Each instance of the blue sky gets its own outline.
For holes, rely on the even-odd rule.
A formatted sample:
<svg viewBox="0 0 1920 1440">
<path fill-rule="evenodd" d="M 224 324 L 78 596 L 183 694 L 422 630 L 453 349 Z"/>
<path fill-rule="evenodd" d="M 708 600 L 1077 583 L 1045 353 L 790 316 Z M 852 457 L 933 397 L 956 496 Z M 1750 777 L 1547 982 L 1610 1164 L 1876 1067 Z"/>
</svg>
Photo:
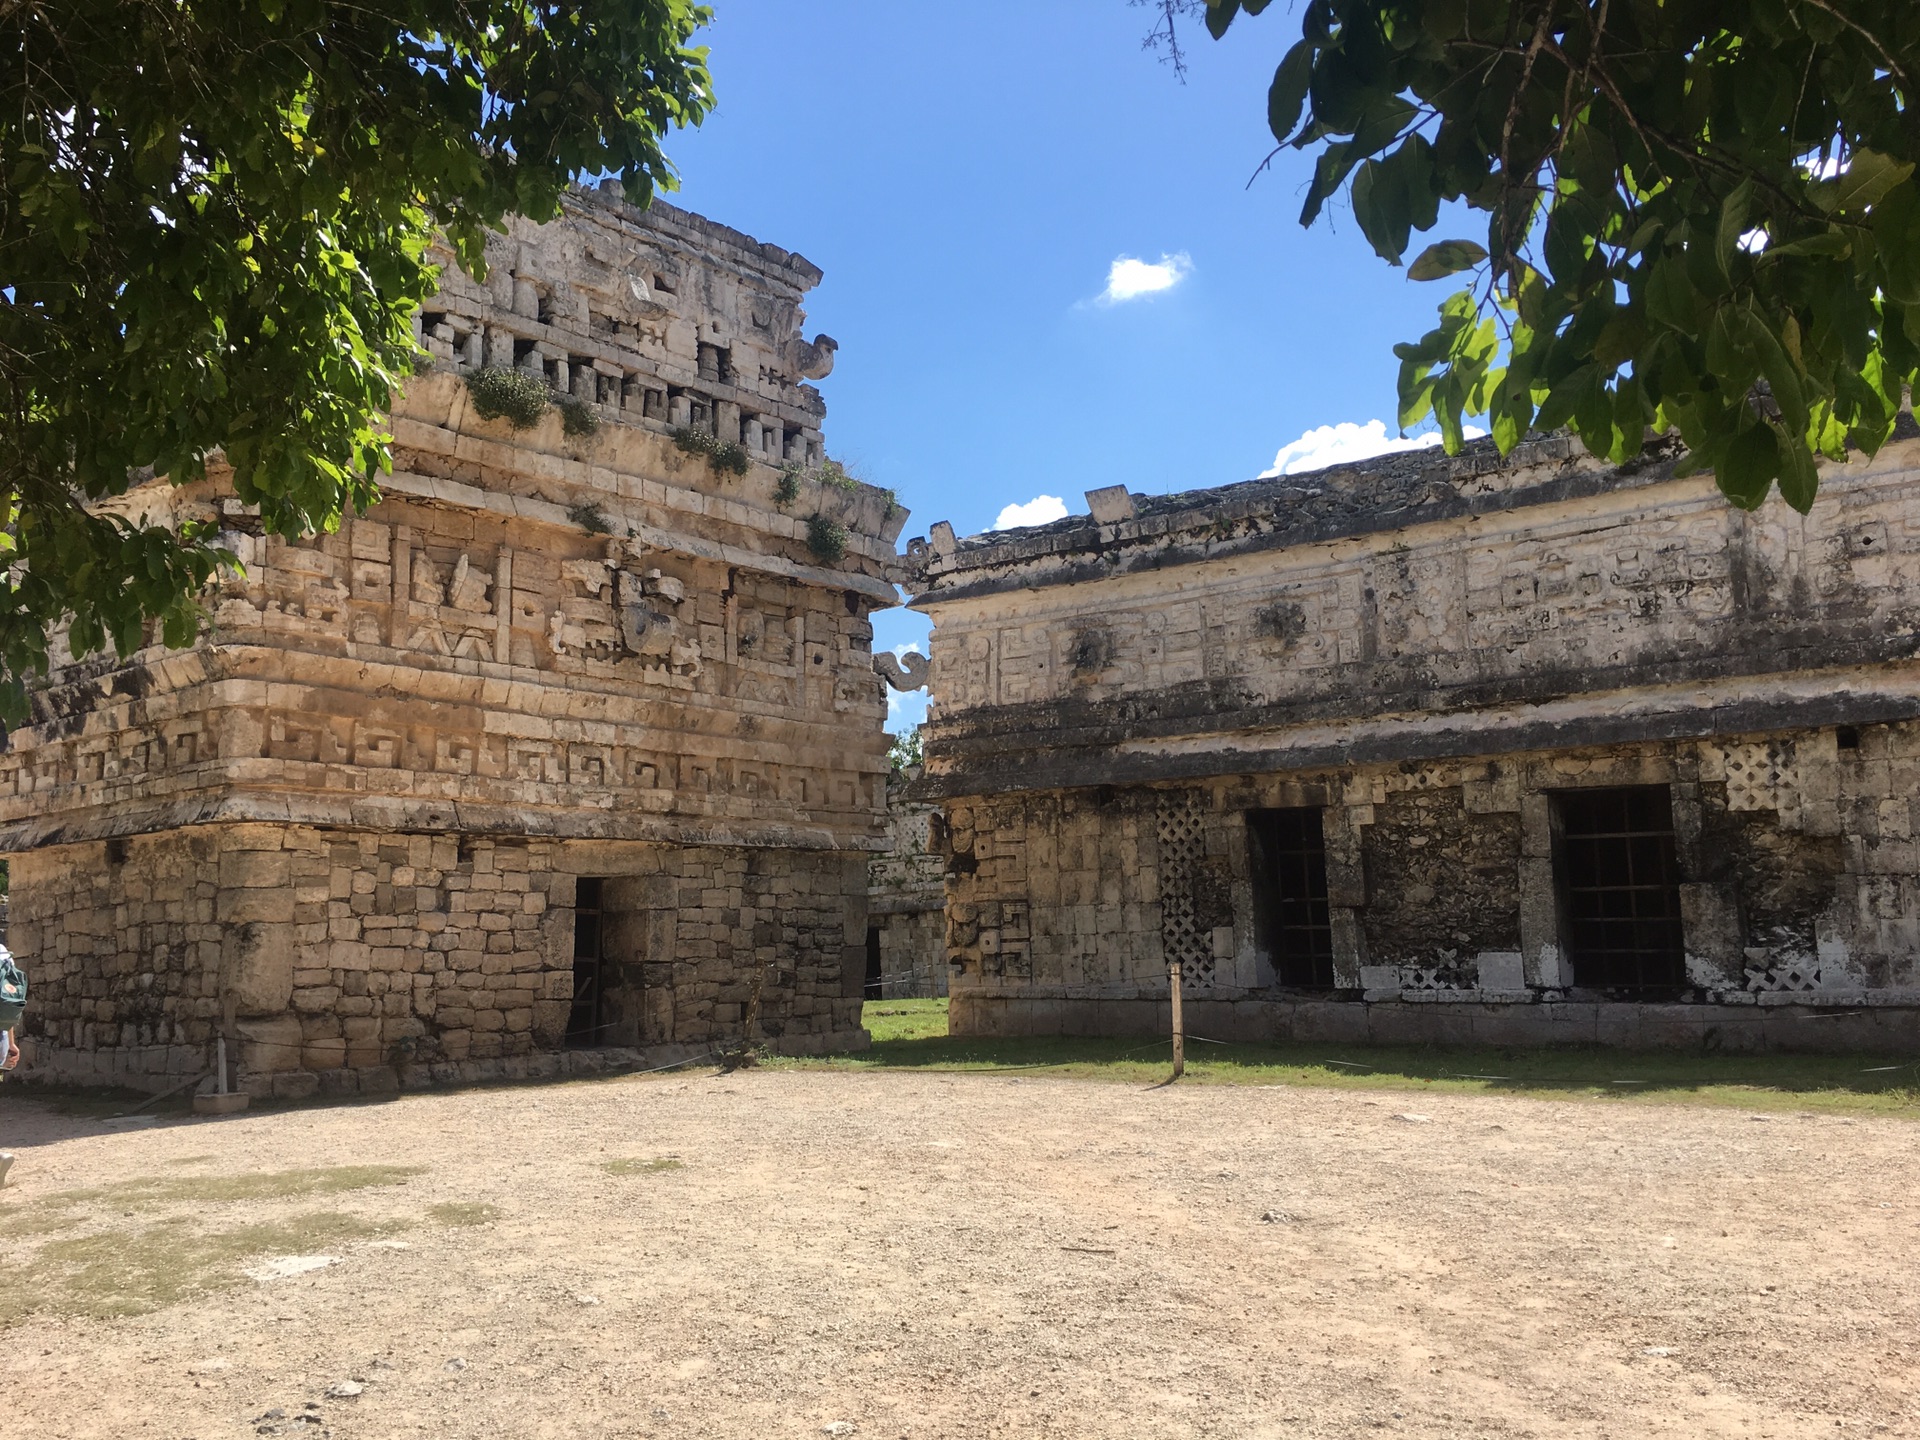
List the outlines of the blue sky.
<svg viewBox="0 0 1920 1440">
<path fill-rule="evenodd" d="M 845 0 L 718 0 L 708 42 L 719 107 L 702 128 L 669 139 L 684 185 L 673 201 L 806 256 L 825 271 L 807 323 L 840 341 L 835 371 L 825 382 L 827 449 L 872 483 L 893 487 L 912 512 L 908 535 L 946 518 L 962 535 L 991 527 L 1003 508 L 1051 495 L 1082 512 L 1084 490 L 1119 483 L 1151 493 L 1244 481 L 1273 466 L 1277 452 L 1320 425 L 1394 420 L 1394 343 L 1423 333 L 1447 287 L 1414 284 L 1376 258 L 1339 204 L 1310 232 L 1296 223 L 1307 161 L 1290 151 L 1247 187 L 1271 145 L 1263 105 L 1274 65 L 1298 30 L 1296 6 L 1278 5 L 1216 42 L 1190 26 L 1187 84 L 1141 47 L 1151 13 L 1118 0 L 975 0 L 963 6 Z M 925 619 L 900 610 L 876 616 L 876 645 L 924 644 Z M 1172 279 L 1164 288 L 1102 302 L 1117 260 L 1120 288 Z M 1327 447 L 1312 440 L 1289 453 L 1296 466 L 1326 457 Z M 919 705 L 896 707 L 891 729 L 918 719 Z"/>
</svg>

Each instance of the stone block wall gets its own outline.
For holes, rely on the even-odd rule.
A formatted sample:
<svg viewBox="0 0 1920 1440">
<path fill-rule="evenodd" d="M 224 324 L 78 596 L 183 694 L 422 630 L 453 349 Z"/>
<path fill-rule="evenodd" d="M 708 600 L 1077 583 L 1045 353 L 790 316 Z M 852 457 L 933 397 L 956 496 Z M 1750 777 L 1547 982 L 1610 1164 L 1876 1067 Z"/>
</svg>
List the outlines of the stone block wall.
<svg viewBox="0 0 1920 1440">
<path fill-rule="evenodd" d="M 1825 468 L 1816 512 L 1803 518 L 1779 503 L 1751 513 L 1730 508 L 1707 478 L 1668 479 L 1674 456 L 1654 451 L 1619 473 L 1587 457 L 1521 455 L 1504 468 L 1485 453 L 1440 465 L 1415 454 L 1207 491 L 1137 498 L 1138 518 L 1102 527 L 1086 516 L 973 540 L 951 555 L 928 555 L 917 606 L 934 615 L 930 685 L 942 702 L 926 732 L 929 776 L 959 780 L 1011 764 L 1077 781 L 1100 762 L 1077 751 L 1128 739 L 1278 729 L 1242 739 L 1249 749 L 1329 748 L 1324 737 L 1289 733 L 1308 720 L 1333 719 L 1414 737 L 1419 712 L 1450 708 L 1447 728 L 1505 729 L 1519 717 L 1499 708 L 1694 678 L 1701 683 L 1902 658 L 1920 614 L 1920 443 L 1910 437 L 1854 464 Z M 1018 763 L 990 739 L 1024 746 Z"/>
<path fill-rule="evenodd" d="M 608 993 L 612 1012 L 604 1043 L 629 1046 L 704 1045 L 740 1038 L 752 1017 L 752 1033 L 793 1054 L 862 1046 L 867 1042 L 859 1023 L 866 928 L 864 854 L 711 847 L 641 847 L 594 843 L 571 848 L 568 861 L 575 873 L 603 876 L 608 959 L 619 968 Z"/>
<path fill-rule="evenodd" d="M 1216 1037 L 1548 1041 L 1660 1045 L 1706 1043 L 1824 1048 L 1909 1046 L 1920 1020 L 1920 868 L 1914 832 L 1920 795 L 1920 724 L 1900 723 L 1288 775 L 1223 777 L 1203 784 L 1027 794 L 950 802 L 946 842 L 953 1033 L 1096 1033 L 1164 1027 L 1168 964 L 1181 964 L 1183 990 Z M 1580 989 L 1563 947 L 1551 804 L 1559 790 L 1664 785 L 1671 799 L 1685 936 L 1686 987 L 1665 1004 Z M 1282 991 L 1254 932 L 1247 811 L 1296 805 L 1322 809 L 1336 988 L 1319 993 Z"/>
<path fill-rule="evenodd" d="M 895 771 L 887 786 L 889 850 L 874 856 L 869 867 L 869 946 L 878 950 L 880 998 L 929 998 L 948 994 L 943 856 L 936 852 L 934 828 L 941 823 L 937 806 L 907 800 L 904 789 L 919 772 L 914 766 L 907 775 Z"/>
<path fill-rule="evenodd" d="M 502 1075 L 577 1073 L 625 1058 L 691 1056 L 750 1032 L 787 1049 L 860 1046 L 868 855 L 880 848 L 887 738 L 869 612 L 896 602 L 894 539 L 907 518 L 891 494 L 824 465 L 823 399 L 809 383 L 832 368 L 834 342 L 801 335 L 802 301 L 821 273 L 803 258 L 669 206 L 627 207 L 616 187 L 568 193 L 555 224 L 515 223 L 489 241 L 485 283 L 449 267 L 418 328 L 436 363 L 395 395 L 393 461 L 379 504 L 323 536 L 271 536 L 219 463 L 190 485 L 152 477 L 105 507 L 159 525 L 210 524 L 238 561 L 205 595 L 212 621 L 189 647 L 72 659 L 52 636 L 52 670 L 0 747 L 0 852 L 12 856 L 19 947 L 35 978 L 29 1026 L 42 1075 L 153 1086 L 201 1073 L 224 1038 L 248 1088 L 286 1094 Z M 525 428 L 478 413 L 472 371 L 510 365 L 556 400 Z M 579 877 L 598 881 L 605 952 L 575 969 L 575 915 Z M 842 527 L 844 546 L 815 548 L 816 520 Z"/>
<path fill-rule="evenodd" d="M 942 997 L 949 993 L 946 942 L 946 923 L 943 906 L 872 913 L 868 923 L 880 950 L 879 999 Z"/>
<path fill-rule="evenodd" d="M 507 839 L 238 823 L 26 851 L 11 858 L 19 896 L 13 925 L 15 948 L 30 973 L 32 1002 L 23 1029 L 39 1077 L 157 1089 L 212 1069 L 214 1040 L 227 1036 L 238 1085 L 254 1093 L 287 1096 L 498 1076 L 563 1044 L 573 989 L 573 903 L 582 863 L 610 881 L 616 1009 L 632 1020 L 600 1044 L 687 1050 L 742 1035 L 749 990 L 762 989 L 755 1034 L 787 1049 L 857 1046 L 864 855 Z"/>
</svg>

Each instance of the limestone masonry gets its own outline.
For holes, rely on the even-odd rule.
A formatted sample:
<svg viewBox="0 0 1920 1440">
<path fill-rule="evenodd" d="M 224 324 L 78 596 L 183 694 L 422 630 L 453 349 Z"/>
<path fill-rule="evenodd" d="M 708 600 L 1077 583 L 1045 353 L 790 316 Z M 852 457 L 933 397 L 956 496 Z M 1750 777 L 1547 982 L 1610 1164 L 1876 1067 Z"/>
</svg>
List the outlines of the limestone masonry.
<svg viewBox="0 0 1920 1440">
<path fill-rule="evenodd" d="M 920 608 L 933 617 L 931 720 L 919 796 L 941 803 L 955 1033 L 1166 1033 L 1169 965 L 1180 967 L 1189 1029 L 1212 1038 L 1675 1044 L 1736 1047 L 1911 1048 L 1920 1009 L 1920 434 L 1904 416 L 1898 438 L 1874 460 L 1826 468 L 1813 514 L 1730 508 L 1708 477 L 1676 478 L 1668 447 L 1612 470 L 1557 437 L 1524 445 L 1505 463 L 1483 442 L 1451 462 L 1429 451 L 1183 495 L 1088 494 L 1091 515 L 961 540 L 944 524 L 912 547 Z"/>
<path fill-rule="evenodd" d="M 937 806 L 907 799 L 906 791 L 919 772 L 918 766 L 891 778 L 888 787 L 888 821 L 890 848 L 871 862 L 870 875 L 866 995 L 870 998 L 927 998 L 947 995 L 948 978 L 944 889 L 944 860 L 932 845 Z"/>
<path fill-rule="evenodd" d="M 216 517 L 246 572 L 223 582 L 200 644 L 60 665 L 0 759 L 0 844 L 11 864 L 13 946 L 31 965 L 36 1073 L 159 1088 L 207 1071 L 216 1037 L 230 1039 L 246 1090 L 290 1094 L 592 1067 L 610 1046 L 671 1057 L 752 1036 L 795 1051 L 860 1045 L 869 856 L 885 844 L 886 712 L 870 651 L 869 611 L 893 603 L 894 540 L 905 518 L 888 495 L 824 469 L 817 379 L 832 366 L 833 341 L 801 337 L 801 300 L 821 276 L 806 260 L 664 204 L 638 211 L 612 189 L 569 196 L 561 220 L 495 238 L 484 286 L 453 268 L 419 323 L 436 363 L 395 403 L 395 468 L 380 506 L 333 534 L 294 544 L 268 535 L 222 484 L 138 487 L 127 508 L 161 517 Z M 477 415 L 463 374 L 484 366 L 521 371 L 570 401 L 524 431 Z M 809 536 L 844 528 L 843 553 Z"/>
</svg>

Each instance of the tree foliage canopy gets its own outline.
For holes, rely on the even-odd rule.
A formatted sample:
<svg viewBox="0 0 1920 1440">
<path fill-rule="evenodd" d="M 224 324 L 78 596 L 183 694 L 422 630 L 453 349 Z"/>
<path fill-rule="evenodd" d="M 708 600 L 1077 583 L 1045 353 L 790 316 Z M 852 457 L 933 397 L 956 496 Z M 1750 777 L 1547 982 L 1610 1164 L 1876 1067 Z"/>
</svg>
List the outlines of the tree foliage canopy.
<svg viewBox="0 0 1920 1440">
<path fill-rule="evenodd" d="M 69 618 L 72 652 L 136 648 L 155 619 L 171 644 L 187 643 L 198 625 L 197 595 L 222 559 L 203 530 L 142 524 L 87 508 L 150 472 L 188 483 L 223 450 L 241 499 L 258 506 L 266 528 L 289 535 L 329 529 L 377 495 L 374 477 L 391 467 L 380 416 L 416 358 L 410 317 L 436 286 L 426 249 L 435 230 L 480 274 L 485 231 L 510 213 L 548 219 L 572 175 L 616 171 L 636 199 L 674 181 L 660 141 L 670 126 L 699 122 L 711 105 L 705 51 L 688 43 L 709 12 L 688 0 L 252 0 L 0 0 L 0 562 L 0 712 L 20 714 L 23 678 L 46 668 L 48 630 Z"/>
<path fill-rule="evenodd" d="M 1460 445 L 1463 416 L 1486 414 L 1503 453 L 1530 430 L 1571 426 L 1593 453 L 1621 462 L 1639 451 L 1647 427 L 1679 430 L 1694 468 L 1711 467 L 1729 500 L 1752 509 L 1774 488 L 1804 512 L 1817 493 L 1815 456 L 1874 450 L 1887 439 L 1920 363 L 1920 138 L 1912 91 L 1920 72 L 1920 7 L 1909 0 L 1305 0 L 1299 37 L 1278 64 L 1266 102 L 1276 144 L 1314 155 L 1301 221 L 1309 225 L 1344 188 L 1365 239 L 1396 267 L 1453 201 L 1486 215 L 1486 233 L 1425 243 L 1407 266 L 1416 281 L 1465 274 L 1471 283 L 1439 305 L 1439 324 L 1419 341 L 1398 346 L 1402 426 L 1434 416 L 1451 451 Z M 1199 12 L 1215 38 L 1270 0 L 1154 0 L 1169 39 L 1176 15 Z"/>
</svg>

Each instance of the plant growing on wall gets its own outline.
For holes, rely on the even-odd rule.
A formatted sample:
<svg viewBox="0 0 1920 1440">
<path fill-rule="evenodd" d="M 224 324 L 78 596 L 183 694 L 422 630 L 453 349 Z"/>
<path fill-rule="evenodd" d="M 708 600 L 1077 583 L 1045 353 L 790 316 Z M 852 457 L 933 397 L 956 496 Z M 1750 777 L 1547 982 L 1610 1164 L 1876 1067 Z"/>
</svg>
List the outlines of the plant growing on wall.
<svg viewBox="0 0 1920 1440">
<path fill-rule="evenodd" d="M 684 452 L 705 456 L 714 472 L 722 474 L 743 475 L 749 470 L 750 458 L 747 451 L 737 442 L 723 440 L 707 431 L 684 426 L 673 429 L 672 436 L 675 444 Z"/>
<path fill-rule="evenodd" d="M 1757 508 L 1773 488 L 1803 512 L 1817 493 L 1815 457 L 1874 451 L 1889 438 L 1905 391 L 1920 377 L 1920 136 L 1913 117 L 1920 72 L 1920 9 L 1909 0 L 1306 0 L 1299 37 L 1279 61 L 1264 106 L 1275 144 L 1314 155 L 1300 222 L 1310 224 L 1344 190 L 1360 231 L 1381 257 L 1416 280 L 1473 277 L 1439 306 L 1439 324 L 1416 342 L 1398 346 L 1401 425 L 1434 417 L 1451 452 L 1461 447 L 1463 416 L 1486 414 L 1502 454 L 1531 430 L 1571 427 L 1592 453 L 1621 463 L 1639 453 L 1647 429 L 1676 429 L 1688 447 L 1687 468 L 1709 468 L 1733 504 Z M 1160 44 L 1177 46 L 1177 17 L 1199 14 L 1215 38 L 1269 0 L 1153 0 Z M 1463 205 L 1486 215 L 1484 236 L 1438 239 L 1406 261 L 1411 241 Z"/>
<path fill-rule="evenodd" d="M 487 367 L 471 372 L 465 380 L 475 413 L 485 419 L 506 419 L 515 430 L 528 429 L 538 423 L 550 402 L 550 388 L 540 379 L 523 371 L 494 367 Z"/>
<path fill-rule="evenodd" d="M 578 438 L 590 437 L 599 427 L 599 418 L 593 407 L 579 398 L 568 396 L 555 401 L 561 412 L 563 432 L 569 437 Z"/>
<path fill-rule="evenodd" d="M 837 563 L 844 556 L 850 536 L 845 526 L 821 514 L 816 514 L 808 520 L 807 537 L 809 547 L 816 558 L 827 564 Z"/>
<path fill-rule="evenodd" d="M 847 494 L 859 494 L 863 483 L 847 472 L 840 462 L 828 459 L 819 466 L 808 470 L 797 462 L 790 462 L 783 467 L 774 494 L 775 503 L 784 507 L 798 498 L 802 480 L 809 480 Z M 894 490 L 888 489 L 881 492 L 886 501 L 885 518 L 891 519 L 899 508 Z"/>
<path fill-rule="evenodd" d="M 784 507 L 794 502 L 799 497 L 801 480 L 805 472 L 797 462 L 790 462 L 782 468 L 774 493 L 774 501 L 779 507 Z"/>
<path fill-rule="evenodd" d="M 575 523 L 590 533 L 605 534 L 612 533 L 612 524 L 605 512 L 596 504 L 587 503 L 571 507 L 568 512 L 569 518 Z"/>
</svg>

